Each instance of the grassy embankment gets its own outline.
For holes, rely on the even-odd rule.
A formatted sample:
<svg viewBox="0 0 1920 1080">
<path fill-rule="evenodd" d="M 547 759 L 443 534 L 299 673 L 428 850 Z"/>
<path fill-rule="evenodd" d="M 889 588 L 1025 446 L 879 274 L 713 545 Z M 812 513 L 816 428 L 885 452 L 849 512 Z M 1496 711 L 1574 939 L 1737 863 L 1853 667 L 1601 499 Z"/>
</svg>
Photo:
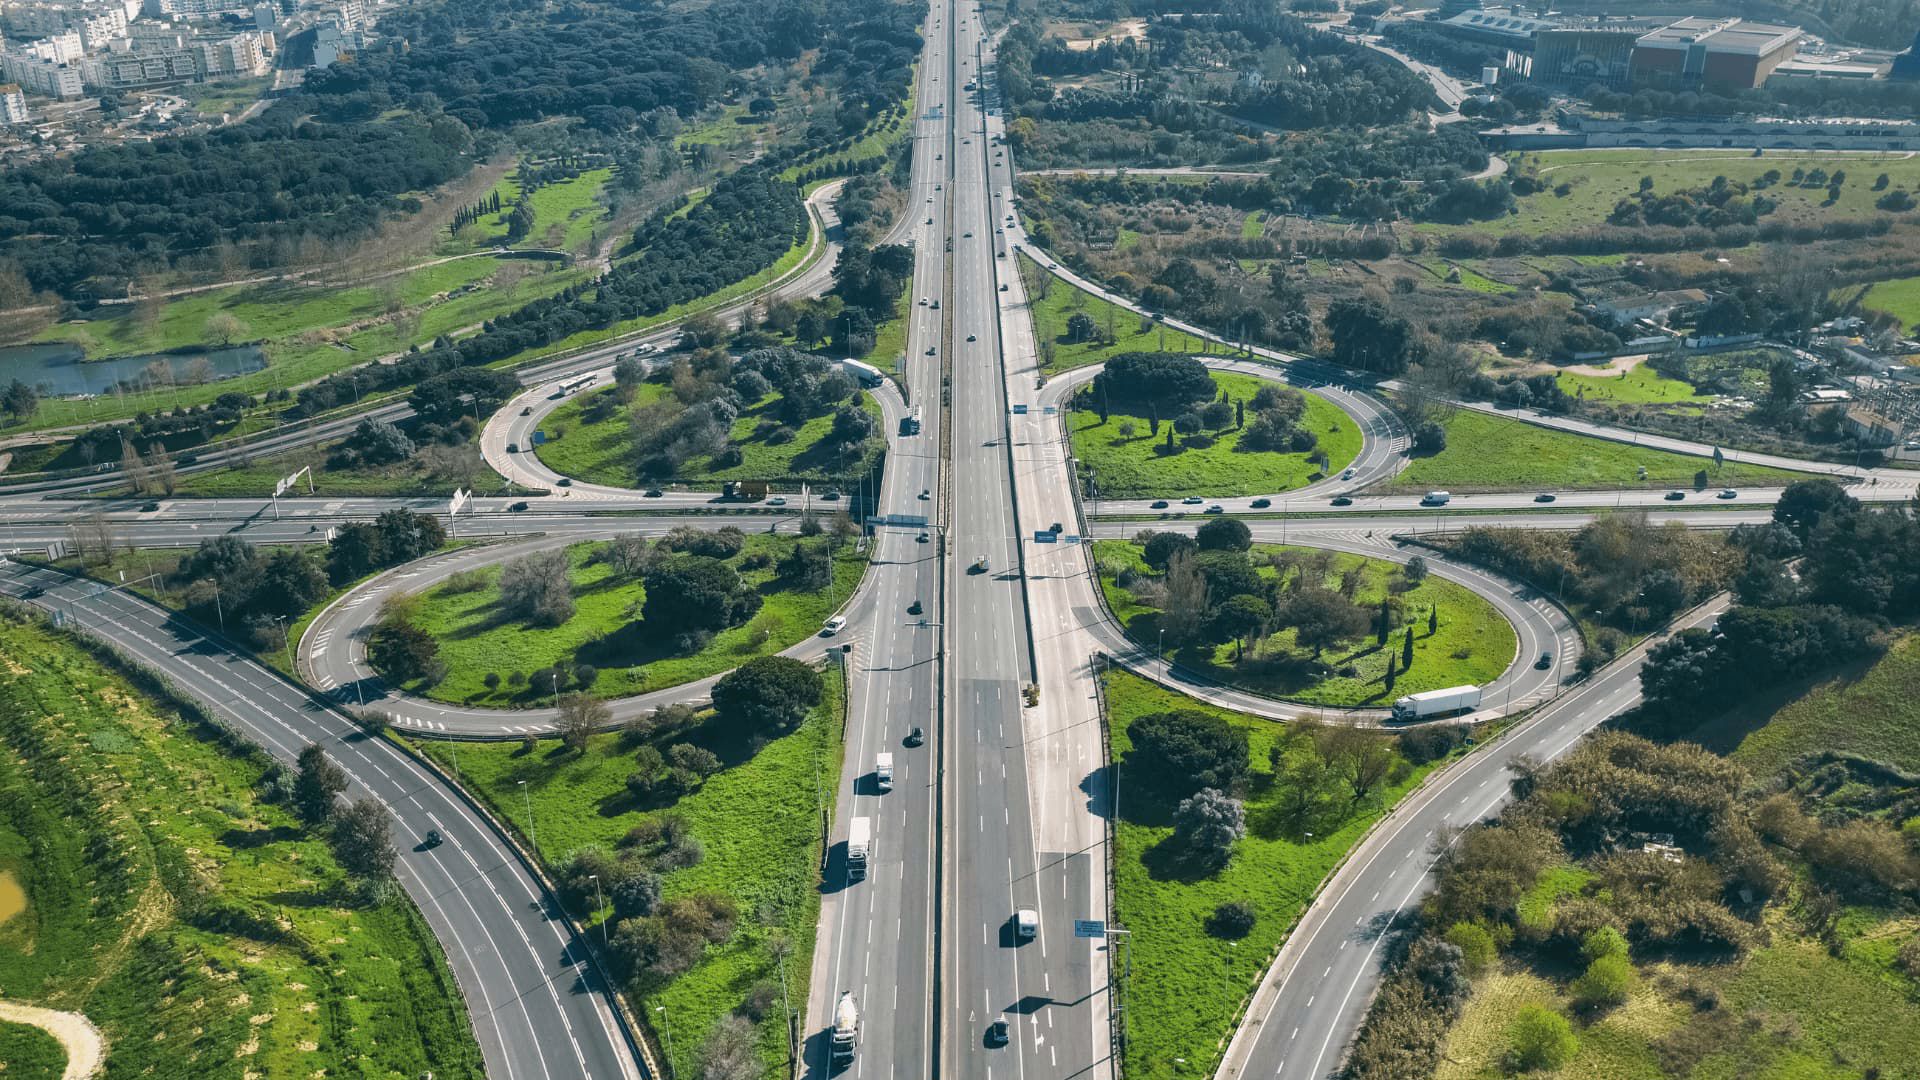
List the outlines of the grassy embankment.
<svg viewBox="0 0 1920 1080">
<path fill-rule="evenodd" d="M 1640 488 L 1691 488 L 1700 469 L 1707 473 L 1708 486 L 1777 486 L 1806 478 L 1807 474 L 1733 462 L 1717 468 L 1711 460 L 1558 431 L 1521 421 L 1470 410 L 1460 410 L 1447 419 L 1447 447 L 1436 454 L 1414 458 L 1405 470 L 1378 490 L 1382 492 L 1417 492 L 1440 488 L 1454 492 Z M 1647 469 L 1644 479 L 1637 475 L 1640 467 Z"/>
<path fill-rule="evenodd" d="M 1400 599 L 1406 621 L 1394 629 L 1383 649 L 1372 630 L 1320 657 L 1318 669 L 1309 650 L 1296 646 L 1294 629 L 1284 627 L 1256 645 L 1250 643 L 1247 658 L 1235 665 L 1233 644 L 1197 644 L 1171 650 L 1175 662 L 1257 693 L 1316 705 L 1384 707 L 1393 698 L 1415 692 L 1467 684 L 1486 684 L 1505 670 L 1515 657 L 1516 639 L 1512 626 L 1486 601 L 1467 588 L 1431 575 L 1410 588 L 1398 564 L 1335 552 L 1324 585 L 1336 587 L 1342 575 L 1356 570 L 1362 575 L 1352 598 L 1360 606 L 1377 609 L 1385 596 Z M 1095 556 L 1109 607 L 1133 639 L 1150 648 L 1158 648 L 1161 610 L 1141 603 L 1115 579 L 1125 570 L 1151 574 L 1141 559 L 1141 549 L 1128 540 L 1095 541 Z M 1398 666 L 1406 624 L 1414 627 L 1414 659 L 1410 668 L 1400 671 L 1390 694 L 1383 680 L 1390 653 Z M 1262 558 L 1269 553 L 1309 554 L 1311 549 L 1263 545 L 1253 547 L 1254 561 L 1263 577 L 1278 577 Z M 1438 632 L 1427 634 L 1427 611 L 1439 608 Z"/>
<path fill-rule="evenodd" d="M 1096 475 L 1103 498 L 1259 495 L 1282 492 L 1303 486 L 1319 475 L 1319 470 L 1306 462 L 1309 454 L 1240 450 L 1240 432 L 1230 428 L 1215 434 L 1211 447 L 1186 446 L 1176 434 L 1176 450 L 1168 453 L 1164 438 L 1172 417 L 1164 417 L 1160 437 L 1150 435 L 1148 418 L 1114 411 L 1103 426 L 1097 411 L 1075 411 L 1069 418 L 1074 456 Z M 1327 453 L 1332 473 L 1342 470 L 1358 456 L 1363 439 L 1355 422 L 1328 400 L 1308 392 L 1300 427 L 1318 436 L 1320 449 Z M 1248 402 L 1268 380 L 1241 374 L 1215 372 L 1212 377 L 1217 391 L 1224 391 L 1236 402 Z M 1117 432 L 1121 423 L 1133 423 L 1135 431 L 1125 438 Z"/>
<path fill-rule="evenodd" d="M 741 909 L 738 929 L 727 943 L 709 947 L 691 969 L 664 984 L 642 980 L 627 987 L 640 1016 L 652 1019 L 663 1006 L 674 1030 L 673 1071 L 692 1076 L 701 1045 L 720 1019 L 737 1008 L 753 984 L 783 978 L 773 947 L 783 941 L 792 948 L 783 971 L 793 1010 L 804 1017 L 819 900 L 822 806 L 828 806 L 840 763 L 843 684 L 830 671 L 825 699 L 797 729 L 753 751 L 753 738 L 708 715 L 693 731 L 662 734 L 656 743 L 688 742 L 718 754 L 724 766 L 697 791 L 663 807 L 637 806 L 625 786 L 638 744 L 619 734 L 596 735 L 582 755 L 564 750 L 557 741 L 541 741 L 530 753 L 513 744 L 421 743 L 424 752 L 459 771 L 467 785 L 524 835 L 538 833 L 538 854 L 551 866 L 588 845 L 614 848 L 636 825 L 671 814 L 679 816 L 705 848 L 704 861 L 663 875 L 664 899 L 714 891 L 732 898 Z M 783 1016 L 779 1007 L 757 1026 L 759 1048 L 770 1069 L 787 1061 Z"/>
<path fill-rule="evenodd" d="M 0 866 L 24 884 L 29 907 L 0 926 L 0 980 L 9 996 L 86 1014 L 109 1038 L 109 1076 L 326 1075 L 481 1077 L 481 1063 L 458 992 L 425 922 L 401 895 L 368 907 L 355 900 L 325 841 L 301 827 L 284 807 L 261 798 L 265 758 L 224 744 L 213 733 L 147 696 L 68 639 L 35 623 L 0 622 Z"/>
<path fill-rule="evenodd" d="M 1568 231 L 1606 220 L 1618 201 L 1637 195 L 1642 177 L 1651 177 L 1655 195 L 1708 187 L 1716 176 L 1750 185 L 1770 170 L 1779 170 L 1781 182 L 1755 191 L 1778 203 L 1778 209 L 1761 220 L 1805 221 L 1878 215 L 1874 203 L 1885 192 L 1872 190 L 1878 174 L 1887 173 L 1890 188 L 1920 189 L 1920 160 L 1898 155 L 1769 152 L 1760 158 L 1741 150 L 1657 150 L 1624 148 L 1535 153 L 1520 156 L 1537 167 L 1544 190 L 1517 199 L 1517 213 L 1464 226 L 1429 224 L 1415 226 L 1423 230 L 1532 233 Z M 1846 172 L 1838 201 L 1827 204 L 1827 186 L 1800 187 L 1790 184 L 1795 169 Z M 1566 196 L 1556 194 L 1554 189 L 1564 183 L 1572 185 Z"/>
<path fill-rule="evenodd" d="M 749 622 L 716 634 L 706 646 L 691 654 L 674 652 L 668 643 L 679 627 L 655 634 L 640 616 L 646 590 L 641 580 L 622 580 L 604 563 L 588 565 L 589 555 L 601 545 L 587 542 L 568 548 L 576 613 L 559 627 L 537 628 L 506 618 L 498 609 L 498 566 L 479 570 L 470 589 L 443 586 L 423 592 L 416 621 L 440 643 L 440 657 L 451 671 L 437 686 L 413 688 L 436 700 L 506 707 L 546 703 L 541 695 L 508 679 L 515 672 L 526 675 L 555 663 L 591 663 L 601 672 L 590 692 L 611 699 L 685 683 L 727 671 L 754 657 L 777 653 L 816 634 L 837 605 L 851 595 L 865 569 L 865 555 L 843 546 L 835 561 L 835 582 L 832 590 L 804 591 L 788 587 L 761 558 L 776 561 L 800 541 L 791 535 L 749 534 L 742 552 L 728 561 L 763 598 L 763 607 Z M 501 687 L 490 692 L 482 680 L 490 672 L 501 676 Z"/>
<path fill-rule="evenodd" d="M 1701 392 L 1690 383 L 1660 375 L 1650 364 L 1642 362 L 1626 368 L 1618 375 L 1592 375 L 1561 372 L 1556 379 L 1562 391 L 1587 401 L 1611 404 L 1681 405 L 1698 404 L 1713 400 L 1714 395 Z"/>
<path fill-rule="evenodd" d="M 676 481 L 714 487 L 727 480 L 822 481 L 860 473 L 860 468 L 843 469 L 834 464 L 837 458 L 825 441 L 832 430 L 832 413 L 811 418 L 792 430 L 792 439 L 777 442 L 776 423 L 762 423 L 775 418 L 780 395 L 771 394 L 743 410 L 733 423 L 730 439 L 743 452 L 740 465 L 714 468 L 710 454 L 689 458 L 682 466 Z M 597 396 L 614 393 L 609 387 L 557 408 L 542 424 L 549 437 L 535 452 L 541 462 L 560 474 L 591 483 L 625 487 L 638 486 L 637 457 L 627 410 L 616 408 L 595 422 L 582 420 Z M 642 384 L 635 400 L 642 405 L 669 395 L 667 387 L 658 381 Z M 879 423 L 882 419 L 880 405 L 870 394 L 860 394 L 861 405 Z"/>
<path fill-rule="evenodd" d="M 1114 760 L 1119 761 L 1123 795 L 1114 853 L 1116 921 L 1127 926 L 1133 958 L 1126 1074 L 1144 1080 L 1210 1075 L 1223 1050 L 1235 1010 L 1250 992 L 1322 880 L 1379 816 L 1436 766 L 1397 768 L 1395 779 L 1368 799 L 1351 805 L 1342 794 L 1309 820 L 1290 817 L 1284 785 L 1271 771 L 1270 753 L 1277 743 L 1287 755 L 1311 753 L 1307 740 L 1290 736 L 1291 726 L 1221 710 L 1120 671 L 1105 676 Z M 1246 733 L 1253 772 L 1245 800 L 1248 835 L 1237 843 L 1231 864 L 1217 875 L 1197 878 L 1180 870 L 1161 846 L 1171 837 L 1171 806 L 1149 794 L 1138 764 L 1126 761 L 1129 725 L 1140 717 L 1174 710 L 1195 710 L 1219 716 Z M 1229 901 L 1252 901 L 1257 917 L 1252 933 L 1235 943 L 1209 933 L 1206 925 L 1216 906 Z"/>
<path fill-rule="evenodd" d="M 1022 252 L 1015 255 L 1028 297 L 1036 340 L 1044 352 L 1051 344 L 1053 352 L 1044 369 L 1051 375 L 1100 362 L 1120 353 L 1136 351 L 1168 351 L 1203 352 L 1216 347 L 1199 338 L 1150 323 L 1143 330 L 1141 317 L 1055 278 Z M 1067 320 L 1079 313 L 1089 314 L 1100 334 L 1110 336 L 1112 341 L 1073 342 L 1067 332 Z"/>
</svg>

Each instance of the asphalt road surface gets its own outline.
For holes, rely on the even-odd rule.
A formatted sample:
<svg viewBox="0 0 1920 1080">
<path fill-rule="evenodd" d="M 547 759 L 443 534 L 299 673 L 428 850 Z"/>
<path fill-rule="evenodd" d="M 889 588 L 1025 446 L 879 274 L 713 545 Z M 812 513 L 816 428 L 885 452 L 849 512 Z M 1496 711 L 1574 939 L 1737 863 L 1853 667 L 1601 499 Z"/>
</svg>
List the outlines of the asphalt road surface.
<svg viewBox="0 0 1920 1080">
<path fill-rule="evenodd" d="M 490 1077 L 499 1080 L 638 1078 L 642 1075 L 629 1033 L 611 1007 L 606 989 L 566 919 L 507 841 L 457 792 L 390 742 L 365 736 L 341 715 L 316 704 L 305 692 L 171 613 L 126 593 L 49 570 L 0 562 L 0 595 L 26 599 L 108 642 L 135 662 L 156 671 L 282 762 L 290 765 L 307 742 L 321 743 L 350 778 L 349 798 L 375 798 L 393 814 L 393 835 L 399 854 L 396 876 L 438 938 L 462 994 Z M 429 828 L 439 831 L 444 843 L 429 849 L 418 845 Z"/>
</svg>

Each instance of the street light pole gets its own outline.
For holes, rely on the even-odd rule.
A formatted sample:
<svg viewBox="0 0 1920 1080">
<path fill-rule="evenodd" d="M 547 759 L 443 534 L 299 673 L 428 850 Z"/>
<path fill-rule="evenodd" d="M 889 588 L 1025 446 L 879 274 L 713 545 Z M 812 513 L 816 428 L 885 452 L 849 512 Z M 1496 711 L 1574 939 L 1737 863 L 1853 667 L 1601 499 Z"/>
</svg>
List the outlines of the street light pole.
<svg viewBox="0 0 1920 1080">
<path fill-rule="evenodd" d="M 596 914 L 605 907 L 604 900 L 598 875 L 588 875 L 594 883 L 596 892 Z M 602 930 L 603 948 L 608 947 L 607 926 L 608 919 L 604 917 L 600 921 L 600 929 Z"/>
<path fill-rule="evenodd" d="M 521 780 L 516 783 L 521 789 L 526 802 L 530 840 L 536 852 L 538 848 L 537 835 L 537 825 L 535 821 L 531 800 L 530 791 L 525 780 Z"/>
<path fill-rule="evenodd" d="M 655 1012 L 661 1015 L 663 1031 L 665 1035 L 667 1058 L 667 1070 L 670 1077 L 676 1074 L 671 1038 L 670 1018 L 665 1006 L 656 1006 Z"/>
</svg>

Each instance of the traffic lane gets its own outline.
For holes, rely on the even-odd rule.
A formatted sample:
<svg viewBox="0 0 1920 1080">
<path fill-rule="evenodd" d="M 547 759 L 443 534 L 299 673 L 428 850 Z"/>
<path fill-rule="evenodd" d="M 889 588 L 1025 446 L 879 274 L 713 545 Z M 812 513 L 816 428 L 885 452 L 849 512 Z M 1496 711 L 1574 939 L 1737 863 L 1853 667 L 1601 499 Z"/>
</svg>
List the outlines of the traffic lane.
<svg viewBox="0 0 1920 1080">
<path fill-rule="evenodd" d="M 1337 1074 L 1345 1046 L 1360 1026 L 1380 975 L 1379 947 L 1396 921 L 1414 908 L 1431 884 L 1431 866 L 1450 830 L 1480 821 L 1502 806 L 1509 793 L 1504 774 L 1521 754 L 1548 762 L 1558 757 L 1603 721 L 1638 701 L 1638 672 L 1646 652 L 1663 634 L 1640 644 L 1593 679 L 1544 708 L 1491 746 L 1480 750 L 1438 774 L 1385 817 L 1322 891 L 1290 938 L 1229 1049 L 1219 1076 L 1267 1075 L 1268 1062 L 1277 1077 L 1325 1078 Z M 1717 598 L 1679 626 L 1707 625 L 1720 614 L 1725 598 Z"/>
<path fill-rule="evenodd" d="M 307 741 L 322 742 L 351 779 L 349 795 L 370 794 L 395 815 L 399 877 L 442 942 L 493 1075 L 638 1076 L 625 1036 L 604 1000 L 598 978 L 584 963 L 585 951 L 556 917 L 553 905 L 505 843 L 467 804 L 395 746 L 364 735 L 338 715 L 319 710 L 297 689 L 151 604 L 56 572 L 10 564 L 0 569 L 0 588 L 18 598 L 37 585 L 45 593 L 29 601 L 50 610 L 66 610 L 86 632 L 108 634 L 113 645 L 170 679 L 284 763 L 290 764 Z M 448 842 L 431 850 L 407 842 L 423 833 L 422 819 L 440 827 Z M 558 1031 L 568 1033 L 564 1044 L 540 1035 Z M 458 854 L 467 866 L 448 865 L 447 856 Z"/>
<path fill-rule="evenodd" d="M 1391 495 L 1333 495 L 1306 489 L 1263 496 L 1271 505 L 1260 508 L 1252 505 L 1253 497 L 1204 498 L 1205 506 L 1221 505 L 1229 512 L 1308 512 L 1327 515 L 1356 515 L 1389 511 L 1419 514 L 1429 518 L 1491 510 L 1578 508 L 1658 510 L 1703 503 L 1712 507 L 1772 507 L 1782 493 L 1781 487 L 1684 491 L 1681 498 L 1673 498 L 1671 489 L 1630 489 L 1595 491 L 1529 491 L 1473 494 L 1452 493 L 1444 503 L 1430 503 L 1423 494 Z M 1181 504 L 1177 493 L 1164 499 L 1102 500 L 1100 516 L 1199 513 L 1198 504 Z M 1918 478 L 1901 483 L 1851 488 L 1849 493 L 1864 502 L 1906 501 L 1913 499 Z M 1720 497 L 1719 490 L 1736 491 L 1734 496 Z"/>
</svg>

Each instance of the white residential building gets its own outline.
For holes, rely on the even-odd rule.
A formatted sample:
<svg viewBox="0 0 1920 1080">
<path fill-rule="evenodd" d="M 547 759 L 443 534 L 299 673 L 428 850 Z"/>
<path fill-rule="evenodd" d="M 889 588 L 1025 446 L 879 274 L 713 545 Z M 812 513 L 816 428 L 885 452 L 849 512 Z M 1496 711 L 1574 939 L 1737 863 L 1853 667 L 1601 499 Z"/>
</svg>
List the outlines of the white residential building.
<svg viewBox="0 0 1920 1080">
<path fill-rule="evenodd" d="M 84 96 L 83 80 L 78 68 L 54 63 L 32 53 L 0 43 L 0 76 L 19 85 L 25 92 L 60 99 L 72 99 Z"/>
<path fill-rule="evenodd" d="M 30 119 L 23 91 L 17 83 L 0 84 L 0 126 L 28 123 Z"/>
<path fill-rule="evenodd" d="M 86 50 L 82 37 L 78 32 L 69 30 L 24 43 L 23 48 L 26 53 L 55 64 L 69 64 L 83 56 Z"/>
</svg>

